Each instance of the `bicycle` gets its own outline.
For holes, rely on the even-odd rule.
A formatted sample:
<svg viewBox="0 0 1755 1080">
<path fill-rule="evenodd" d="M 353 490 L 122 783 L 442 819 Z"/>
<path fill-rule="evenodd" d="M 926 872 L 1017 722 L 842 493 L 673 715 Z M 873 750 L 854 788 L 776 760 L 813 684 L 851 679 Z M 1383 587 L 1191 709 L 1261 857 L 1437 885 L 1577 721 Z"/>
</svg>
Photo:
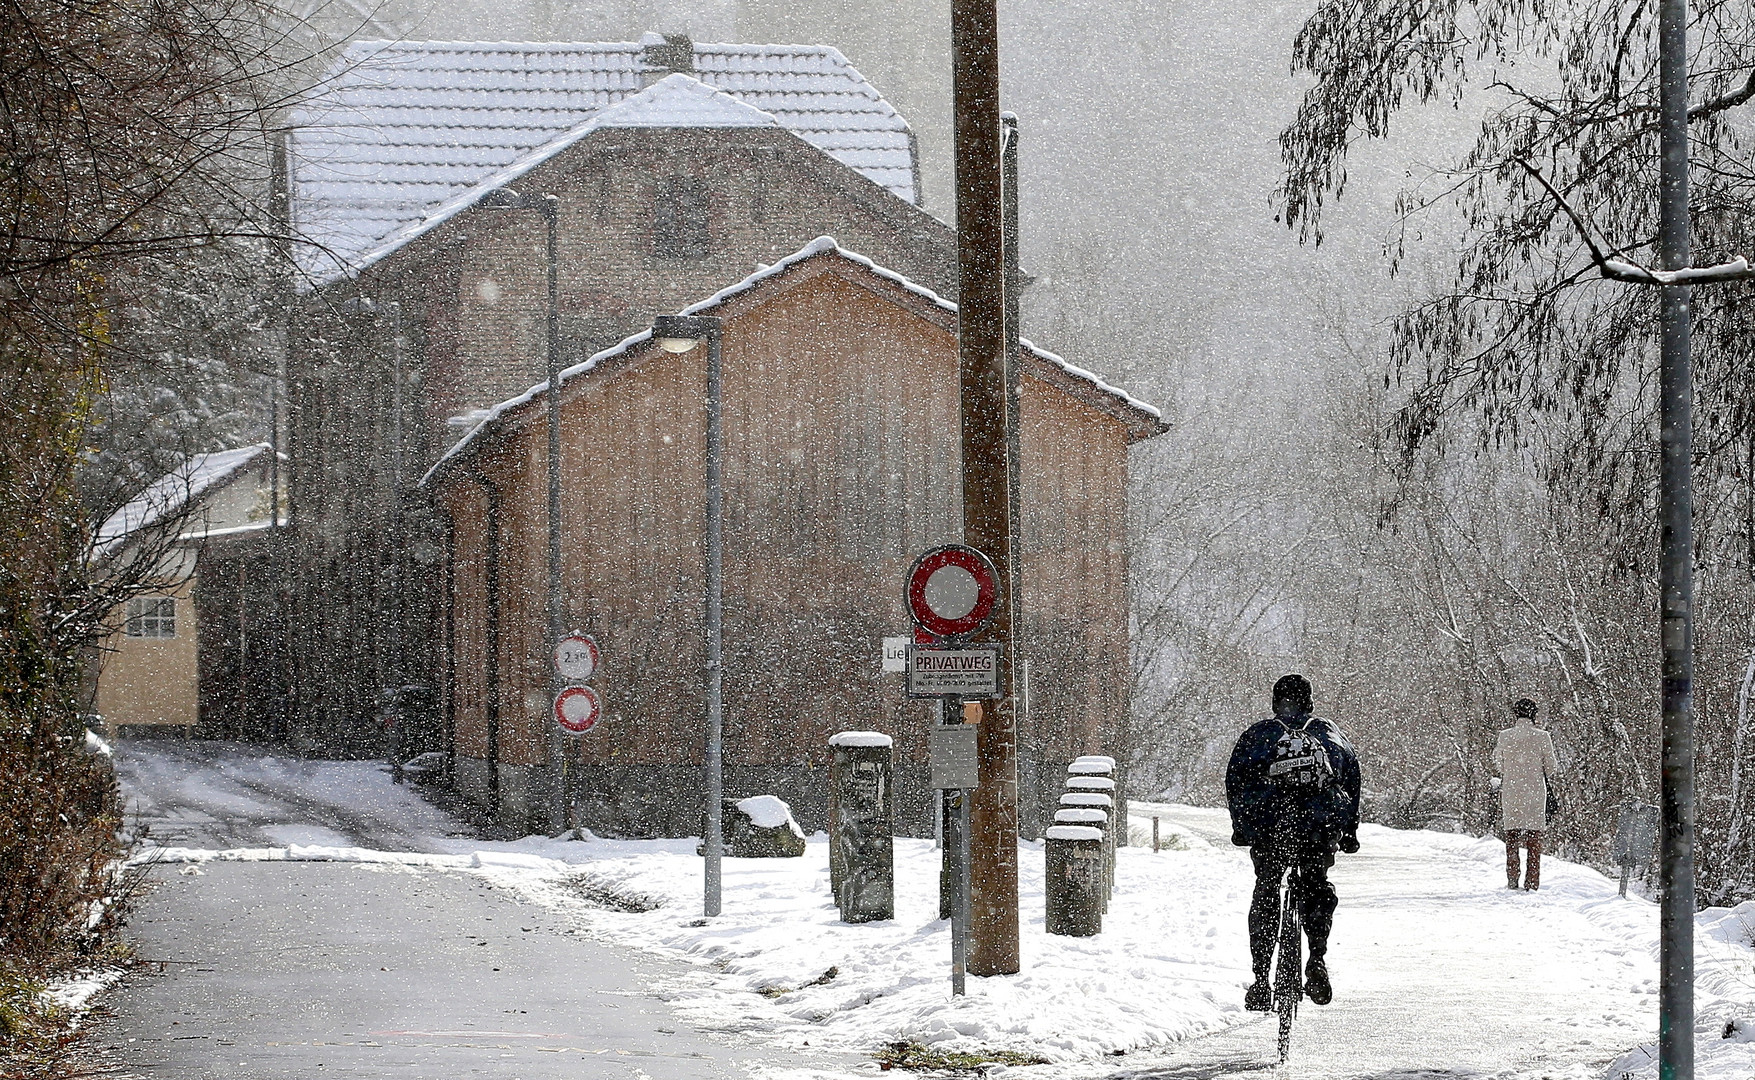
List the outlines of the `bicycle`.
<svg viewBox="0 0 1755 1080">
<path fill-rule="evenodd" d="M 1304 974 L 1302 964 L 1302 928 L 1297 901 L 1302 893 L 1302 877 L 1297 866 L 1292 864 L 1283 872 L 1280 890 L 1280 920 L 1275 950 L 1272 982 L 1274 1007 L 1278 1015 L 1278 1052 L 1281 1063 L 1288 1059 L 1293 1024 L 1299 1003 L 1304 993 Z"/>
</svg>

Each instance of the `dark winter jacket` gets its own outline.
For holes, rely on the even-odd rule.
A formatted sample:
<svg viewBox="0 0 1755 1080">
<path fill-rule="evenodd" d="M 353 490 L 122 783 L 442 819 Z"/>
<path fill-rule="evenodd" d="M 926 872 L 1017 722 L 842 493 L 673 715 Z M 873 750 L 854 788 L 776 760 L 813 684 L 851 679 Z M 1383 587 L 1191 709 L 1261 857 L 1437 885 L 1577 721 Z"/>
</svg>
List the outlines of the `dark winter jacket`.
<svg viewBox="0 0 1755 1080">
<path fill-rule="evenodd" d="M 1281 735 L 1305 722 L 1304 715 L 1260 720 L 1241 734 L 1229 762 L 1226 777 L 1226 792 L 1233 823 L 1233 844 L 1250 847 L 1285 846 L 1312 852 L 1356 851 L 1360 808 L 1360 772 L 1356 752 L 1335 724 L 1322 718 L 1308 718 L 1309 731 L 1326 748 L 1335 776 L 1326 790 L 1284 789 L 1270 782 L 1268 771 Z"/>
</svg>

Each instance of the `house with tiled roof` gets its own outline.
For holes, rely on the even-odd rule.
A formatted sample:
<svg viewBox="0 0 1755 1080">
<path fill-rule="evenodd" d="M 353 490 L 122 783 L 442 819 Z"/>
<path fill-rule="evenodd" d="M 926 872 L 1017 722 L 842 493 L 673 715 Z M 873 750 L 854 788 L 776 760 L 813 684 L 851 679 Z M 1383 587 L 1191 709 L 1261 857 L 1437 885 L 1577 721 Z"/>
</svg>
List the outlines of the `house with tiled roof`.
<svg viewBox="0 0 1755 1080">
<path fill-rule="evenodd" d="M 682 73 L 764 115 L 767 124 L 789 132 L 910 204 L 917 202 L 918 170 L 913 135 L 904 119 L 833 46 L 691 43 L 686 37 L 647 34 L 638 42 L 462 42 L 368 41 L 351 44 L 312 97 L 294 115 L 288 147 L 296 228 L 305 241 L 298 260 L 305 273 L 320 281 L 382 251 L 387 241 L 498 172 L 549 148 L 668 75 Z M 657 116 L 648 102 L 644 113 L 667 127 L 687 126 L 680 115 Z M 622 113 L 620 127 L 639 127 L 639 114 Z M 713 127 L 719 120 L 704 115 L 696 121 Z"/>
<path fill-rule="evenodd" d="M 576 363 L 827 233 L 943 295 L 955 294 L 955 233 L 919 207 L 913 141 L 905 120 L 831 47 L 692 43 L 685 37 L 649 35 L 637 43 L 378 42 L 353 45 L 297 112 L 284 154 L 298 291 L 289 328 L 287 441 L 296 557 L 294 605 L 300 613 L 294 734 L 311 751 L 368 753 L 376 748 L 378 688 L 427 680 L 442 613 L 435 605 L 446 534 L 409 493 L 413 481 L 489 407 L 543 378 L 547 356 L 549 263 L 543 213 L 483 208 L 490 191 L 553 198 L 556 334 L 563 366 Z"/>
</svg>

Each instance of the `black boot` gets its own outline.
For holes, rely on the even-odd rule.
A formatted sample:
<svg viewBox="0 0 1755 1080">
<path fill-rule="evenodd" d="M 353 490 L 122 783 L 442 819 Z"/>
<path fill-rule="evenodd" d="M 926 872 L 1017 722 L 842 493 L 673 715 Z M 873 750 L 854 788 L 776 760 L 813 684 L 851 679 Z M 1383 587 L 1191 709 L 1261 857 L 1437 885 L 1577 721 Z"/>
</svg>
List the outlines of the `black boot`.
<svg viewBox="0 0 1755 1080">
<path fill-rule="evenodd" d="M 1320 1006 L 1329 1004 L 1332 1000 L 1332 990 L 1324 958 L 1312 956 L 1308 961 L 1305 974 L 1306 978 L 1305 994 L 1313 1004 Z"/>
<path fill-rule="evenodd" d="M 1246 1010 L 1260 1012 L 1271 1012 L 1273 1004 L 1271 987 L 1266 975 L 1257 978 L 1255 982 L 1246 990 L 1245 1005 Z"/>
</svg>

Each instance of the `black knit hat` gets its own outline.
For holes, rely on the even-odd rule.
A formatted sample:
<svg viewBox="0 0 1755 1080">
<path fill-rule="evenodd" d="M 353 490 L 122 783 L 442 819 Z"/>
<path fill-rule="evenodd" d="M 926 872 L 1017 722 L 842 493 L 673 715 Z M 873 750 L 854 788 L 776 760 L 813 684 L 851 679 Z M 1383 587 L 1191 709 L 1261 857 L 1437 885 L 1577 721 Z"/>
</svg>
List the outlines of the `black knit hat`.
<svg viewBox="0 0 1755 1080">
<path fill-rule="evenodd" d="M 1273 707 L 1275 715 L 1280 716 L 1309 714 L 1312 710 L 1312 699 L 1310 683 L 1300 674 L 1288 674 L 1278 680 L 1273 689 Z"/>
</svg>

